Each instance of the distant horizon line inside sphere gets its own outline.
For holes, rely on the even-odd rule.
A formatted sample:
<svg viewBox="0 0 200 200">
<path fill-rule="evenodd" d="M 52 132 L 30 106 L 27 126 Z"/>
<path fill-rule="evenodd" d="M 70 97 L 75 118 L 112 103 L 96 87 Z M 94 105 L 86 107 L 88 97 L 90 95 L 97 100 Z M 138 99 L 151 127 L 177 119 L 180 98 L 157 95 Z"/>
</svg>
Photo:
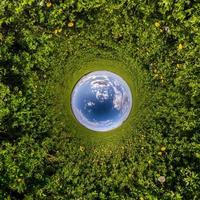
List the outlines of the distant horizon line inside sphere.
<svg viewBox="0 0 200 200">
<path fill-rule="evenodd" d="M 86 73 L 78 80 L 73 89 L 71 95 L 71 107 L 73 114 L 78 122 L 85 127 L 91 130 L 99 132 L 104 132 L 112 130 L 121 126 L 123 122 L 127 119 L 130 113 L 132 106 L 132 94 L 130 89 L 128 85 L 125 80 L 118 75 L 112 72 L 105 70 L 100 70 Z"/>
</svg>

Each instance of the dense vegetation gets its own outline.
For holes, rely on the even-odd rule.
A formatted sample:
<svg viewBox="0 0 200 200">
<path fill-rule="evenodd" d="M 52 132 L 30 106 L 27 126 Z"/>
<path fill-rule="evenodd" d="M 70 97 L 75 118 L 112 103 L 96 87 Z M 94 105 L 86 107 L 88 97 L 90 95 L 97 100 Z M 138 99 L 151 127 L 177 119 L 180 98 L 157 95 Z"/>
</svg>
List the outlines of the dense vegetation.
<svg viewBox="0 0 200 200">
<path fill-rule="evenodd" d="M 1 0 L 0 5 L 0 199 L 141 199 L 200 199 L 200 138 L 199 134 L 200 126 L 200 30 L 200 5 L 197 0 L 156 0 L 53 0 L 49 1 L 41 0 Z M 72 116 L 69 104 L 70 92 L 77 80 L 86 72 L 100 68 L 112 70 L 123 76 L 129 84 L 132 90 L 134 98 L 134 108 L 129 119 L 123 126 L 107 134 L 100 134 L 91 132 L 80 126 Z"/>
</svg>

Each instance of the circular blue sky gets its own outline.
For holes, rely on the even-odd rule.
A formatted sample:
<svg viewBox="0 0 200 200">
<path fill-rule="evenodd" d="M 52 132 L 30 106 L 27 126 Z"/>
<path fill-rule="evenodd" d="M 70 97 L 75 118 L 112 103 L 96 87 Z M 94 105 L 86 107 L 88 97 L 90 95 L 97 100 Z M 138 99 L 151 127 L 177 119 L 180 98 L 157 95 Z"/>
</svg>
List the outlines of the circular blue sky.
<svg viewBox="0 0 200 200">
<path fill-rule="evenodd" d="M 75 86 L 72 93 L 71 98 L 71 105 L 73 113 L 78 121 L 84 126 L 90 130 L 103 132 L 111 130 L 120 126 L 127 118 L 131 110 L 132 104 L 132 95 L 128 85 L 121 77 L 111 72 L 107 71 L 94 71 L 82 77 Z"/>
</svg>

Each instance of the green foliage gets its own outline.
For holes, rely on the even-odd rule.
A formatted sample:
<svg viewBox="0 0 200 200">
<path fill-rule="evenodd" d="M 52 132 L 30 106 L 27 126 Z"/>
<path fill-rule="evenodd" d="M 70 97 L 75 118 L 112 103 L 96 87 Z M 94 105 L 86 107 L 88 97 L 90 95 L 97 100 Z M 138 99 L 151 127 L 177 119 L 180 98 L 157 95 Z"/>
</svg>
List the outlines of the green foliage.
<svg viewBox="0 0 200 200">
<path fill-rule="evenodd" d="M 115 1 L 95 0 L 65 0 L 61 1 L 29 0 L 1 0 L 0 5 L 0 199 L 137 199 L 200 199 L 200 175 L 199 171 L 200 161 L 199 131 L 200 127 L 200 60 L 199 56 L 200 48 L 200 18 L 199 14 L 200 4 L 194 0 L 181 1 L 163 0 L 156 1 L 126 0 Z M 135 105 L 130 117 L 124 125 L 115 132 L 104 135 L 96 135 L 80 126 L 72 117 L 69 105 L 70 92 L 77 80 L 88 71 L 103 67 L 118 73 L 127 80 L 134 94 Z M 159 177 L 164 177 L 165 181 L 161 182 Z"/>
<path fill-rule="evenodd" d="M 7 107 L 5 102 L 8 100 L 6 98 L 9 93 L 9 88 L 2 84 L 0 86 L 1 93 L 0 96 L 1 94 L 0 99 L 0 106 L 1 104 L 0 109 L 0 120 L 9 113 L 9 108 Z M 1 125 L 2 127 L 2 124 Z"/>
</svg>

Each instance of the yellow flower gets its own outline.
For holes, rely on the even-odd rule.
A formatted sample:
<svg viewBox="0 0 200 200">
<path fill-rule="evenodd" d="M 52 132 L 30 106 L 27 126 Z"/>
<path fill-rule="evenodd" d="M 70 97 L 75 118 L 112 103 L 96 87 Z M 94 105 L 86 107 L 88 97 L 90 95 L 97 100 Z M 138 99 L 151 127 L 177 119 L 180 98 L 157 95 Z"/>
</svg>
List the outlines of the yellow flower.
<svg viewBox="0 0 200 200">
<path fill-rule="evenodd" d="M 58 29 L 58 32 L 61 33 L 62 32 L 62 28 Z"/>
<path fill-rule="evenodd" d="M 159 22 L 155 22 L 155 25 L 158 29 L 160 27 L 160 23 Z"/>
<path fill-rule="evenodd" d="M 176 67 L 178 69 L 182 66 L 179 64 L 177 64 Z"/>
<path fill-rule="evenodd" d="M 82 153 L 85 149 L 85 147 L 81 146 L 80 147 L 80 151 L 82 151 Z"/>
<path fill-rule="evenodd" d="M 179 51 L 180 50 L 184 48 L 184 46 L 181 42 L 178 47 Z"/>
<path fill-rule="evenodd" d="M 162 155 L 162 152 L 158 152 L 158 155 Z"/>
<path fill-rule="evenodd" d="M 57 34 L 62 32 L 62 29 L 55 29 L 54 32 L 54 34 Z"/>
<path fill-rule="evenodd" d="M 68 27 L 70 28 L 74 27 L 74 21 L 73 23 L 72 21 L 68 23 Z"/>
<path fill-rule="evenodd" d="M 49 8 L 53 5 L 51 4 L 53 3 L 49 2 L 45 5 Z"/>
<path fill-rule="evenodd" d="M 153 162 L 150 160 L 149 159 L 148 164 L 151 164 Z"/>
<path fill-rule="evenodd" d="M 162 146 L 160 150 L 163 152 L 166 150 L 166 147 L 163 146 L 163 148 Z"/>
</svg>

